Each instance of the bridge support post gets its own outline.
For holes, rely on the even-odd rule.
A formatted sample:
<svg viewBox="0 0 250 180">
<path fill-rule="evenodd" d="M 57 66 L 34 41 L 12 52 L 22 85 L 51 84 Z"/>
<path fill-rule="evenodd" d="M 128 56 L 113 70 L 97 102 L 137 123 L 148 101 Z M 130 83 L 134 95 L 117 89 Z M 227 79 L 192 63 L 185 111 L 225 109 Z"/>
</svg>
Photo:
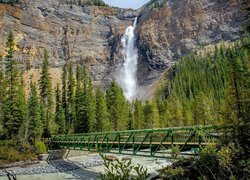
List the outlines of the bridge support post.
<svg viewBox="0 0 250 180">
<path fill-rule="evenodd" d="M 151 132 L 149 140 L 150 140 L 150 156 L 153 156 L 153 152 L 152 143 L 153 132 Z"/>
<path fill-rule="evenodd" d="M 132 140 L 132 144 L 133 154 L 135 154 L 135 134 L 133 134 Z"/>
</svg>

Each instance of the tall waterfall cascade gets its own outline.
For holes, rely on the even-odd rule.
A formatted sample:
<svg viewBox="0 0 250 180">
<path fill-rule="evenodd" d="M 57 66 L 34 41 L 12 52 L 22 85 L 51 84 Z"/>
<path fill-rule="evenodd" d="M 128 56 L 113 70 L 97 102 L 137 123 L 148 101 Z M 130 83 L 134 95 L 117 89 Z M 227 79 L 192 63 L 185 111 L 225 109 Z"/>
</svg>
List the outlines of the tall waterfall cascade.
<svg viewBox="0 0 250 180">
<path fill-rule="evenodd" d="M 121 42 L 123 46 L 122 53 L 124 60 L 124 62 L 121 68 L 119 69 L 118 74 L 119 74 L 116 80 L 123 90 L 125 97 L 130 101 L 132 101 L 135 97 L 137 93 L 137 71 L 138 51 L 136 45 L 135 46 L 136 39 L 134 31 L 137 23 L 137 17 L 136 17 L 132 26 L 127 27 L 127 28 L 121 40 Z"/>
</svg>

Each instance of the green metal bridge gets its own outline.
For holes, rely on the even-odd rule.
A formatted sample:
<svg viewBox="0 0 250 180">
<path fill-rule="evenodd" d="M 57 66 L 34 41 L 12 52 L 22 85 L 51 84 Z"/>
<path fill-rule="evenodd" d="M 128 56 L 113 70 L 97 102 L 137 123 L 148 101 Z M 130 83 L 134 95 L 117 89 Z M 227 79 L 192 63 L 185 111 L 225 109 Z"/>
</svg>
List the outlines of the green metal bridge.
<svg viewBox="0 0 250 180">
<path fill-rule="evenodd" d="M 182 127 L 155 129 L 133 130 L 124 131 L 108 132 L 95 133 L 81 134 L 61 135 L 57 135 L 53 136 L 49 141 L 50 146 L 53 148 L 63 148 L 79 150 L 83 150 L 99 152 L 103 152 L 123 154 L 131 155 L 161 157 L 166 157 L 170 155 L 172 147 L 178 146 L 181 152 L 186 152 L 192 150 L 197 150 L 197 149 L 212 143 L 216 143 L 222 138 L 228 135 L 233 126 L 216 126 Z"/>
</svg>

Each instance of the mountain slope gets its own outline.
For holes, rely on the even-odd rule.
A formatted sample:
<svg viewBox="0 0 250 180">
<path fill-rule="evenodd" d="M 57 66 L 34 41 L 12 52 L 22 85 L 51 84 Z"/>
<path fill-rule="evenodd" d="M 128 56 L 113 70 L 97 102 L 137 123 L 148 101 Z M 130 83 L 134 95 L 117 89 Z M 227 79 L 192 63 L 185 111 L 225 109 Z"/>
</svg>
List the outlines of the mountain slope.
<svg viewBox="0 0 250 180">
<path fill-rule="evenodd" d="M 163 74 L 164 70 L 171 66 L 176 60 L 190 52 L 194 51 L 199 47 L 217 43 L 223 41 L 233 41 L 241 37 L 242 33 L 241 29 L 245 22 L 245 18 L 240 1 L 236 0 L 199 0 L 195 1 L 185 0 L 152 0 L 138 11 L 107 7 L 91 6 L 79 3 L 70 4 L 68 0 L 41 1 L 23 0 L 20 4 L 10 5 L 0 4 L 0 54 L 4 55 L 4 50 L 3 45 L 10 30 L 14 31 L 16 37 L 17 51 L 17 59 L 24 69 L 37 68 L 41 65 L 44 48 L 48 50 L 50 66 L 59 69 L 68 62 L 72 62 L 75 64 L 86 64 L 89 68 L 94 81 L 104 87 L 113 79 L 116 74 L 116 69 L 123 61 L 121 54 L 121 38 L 127 26 L 131 25 L 135 17 L 138 16 L 138 23 L 136 29 L 138 51 L 139 55 L 138 74 L 138 78 L 139 88 L 138 97 L 142 99 L 153 97 L 155 85 Z"/>
<path fill-rule="evenodd" d="M 196 50 L 197 48 L 211 44 L 215 44 L 224 41 L 234 41 L 242 36 L 242 27 L 246 20 L 240 1 L 234 0 L 199 0 L 195 1 L 185 0 L 154 0 L 143 7 L 138 19 L 139 22 L 137 30 L 138 36 L 138 46 L 140 53 L 140 58 L 141 66 L 139 72 L 139 82 L 143 87 L 140 89 L 145 89 L 144 85 L 152 83 L 161 76 L 161 71 L 169 67 L 174 61 L 187 54 Z"/>
</svg>

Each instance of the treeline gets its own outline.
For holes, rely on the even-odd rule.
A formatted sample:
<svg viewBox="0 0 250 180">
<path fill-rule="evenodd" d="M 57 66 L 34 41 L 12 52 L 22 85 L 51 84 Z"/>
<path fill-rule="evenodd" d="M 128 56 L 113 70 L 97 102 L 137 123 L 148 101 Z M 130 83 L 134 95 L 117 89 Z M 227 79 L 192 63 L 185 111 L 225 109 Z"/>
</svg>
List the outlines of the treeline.
<svg viewBox="0 0 250 180">
<path fill-rule="evenodd" d="M 108 5 L 102 0 L 65 0 L 65 3 L 72 5 L 82 6 L 86 5 L 93 6 L 103 6 L 107 7 Z"/>
<path fill-rule="evenodd" d="M 9 140 L 9 139 L 28 142 L 32 144 L 43 137 L 50 137 L 51 134 L 64 133 L 84 133 L 97 131 L 126 130 L 129 116 L 129 104 L 126 100 L 120 87 L 113 81 L 105 94 L 99 89 L 95 91 L 93 87 L 91 78 L 85 66 L 79 66 L 75 67 L 71 64 L 66 65 L 63 70 L 61 83 L 57 84 L 55 91 L 52 88 L 51 76 L 49 72 L 49 56 L 45 50 L 40 79 L 38 85 L 31 81 L 29 95 L 26 101 L 25 97 L 23 77 L 22 73 L 18 68 L 17 62 L 14 58 L 14 38 L 11 31 L 5 44 L 6 56 L 0 58 L 0 113 L 1 131 L 0 138 L 3 140 Z"/>
<path fill-rule="evenodd" d="M 38 84 L 31 81 L 29 96 L 25 98 L 24 86 L 22 75 L 14 58 L 14 38 L 11 32 L 5 44 L 6 50 L 6 56 L 1 58 L 0 85 L 0 120 L 1 124 L 0 139 L 13 139 L 33 143 L 43 137 L 49 137 L 53 134 L 63 134 L 114 131 L 132 129 L 165 128 L 165 127 L 230 123 L 249 113 L 249 95 L 250 91 L 249 74 L 249 41 L 245 40 L 231 48 L 217 47 L 214 52 L 205 57 L 201 57 L 193 55 L 188 56 L 179 61 L 166 75 L 166 79 L 157 97 L 151 101 L 142 102 L 139 100 L 135 100 L 131 103 L 126 100 L 120 87 L 113 81 L 107 89 L 105 93 L 100 90 L 93 87 L 91 78 L 86 67 L 87 66 L 74 66 L 70 63 L 63 67 L 61 83 L 57 84 L 56 89 L 52 89 L 51 76 L 49 72 L 49 57 L 45 50 L 41 73 L 41 77 Z"/>
<path fill-rule="evenodd" d="M 108 5 L 102 0 L 60 0 L 64 3 L 71 5 L 83 6 L 87 5 L 92 6 L 103 6 L 108 7 Z M 0 0 L 0 3 L 11 4 L 17 4 L 21 2 L 21 0 Z"/>
<path fill-rule="evenodd" d="M 164 111 L 162 119 L 166 120 L 166 123 L 172 122 L 172 125 L 183 125 L 214 124 L 232 122 L 231 119 L 236 119 L 237 116 L 231 108 L 237 108 L 237 112 L 241 112 L 241 114 L 249 113 L 250 92 L 249 67 L 249 40 L 245 39 L 240 42 L 235 44 L 232 48 L 216 47 L 214 52 L 202 57 L 195 55 L 189 55 L 181 60 L 166 74 L 165 81 L 162 88 L 158 92 L 158 97 L 163 100 L 159 109 Z"/>
<path fill-rule="evenodd" d="M 159 8 L 167 6 L 167 4 L 168 0 L 151 0 L 151 1 L 147 3 L 147 7 L 154 8 Z"/>
</svg>

